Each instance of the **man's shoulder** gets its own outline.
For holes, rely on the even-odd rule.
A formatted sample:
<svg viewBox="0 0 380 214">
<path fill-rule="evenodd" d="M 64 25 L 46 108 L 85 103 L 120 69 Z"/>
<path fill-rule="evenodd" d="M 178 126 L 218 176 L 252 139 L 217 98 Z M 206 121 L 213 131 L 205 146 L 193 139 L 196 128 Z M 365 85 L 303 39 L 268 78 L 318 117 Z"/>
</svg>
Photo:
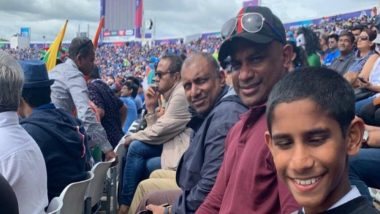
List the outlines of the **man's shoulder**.
<svg viewBox="0 0 380 214">
<path fill-rule="evenodd" d="M 26 155 L 28 156 L 32 156 L 39 155 L 41 152 L 38 147 L 37 144 L 34 139 L 30 136 L 28 132 L 25 131 L 25 134 L 21 136 L 15 137 L 11 139 L 7 140 L 7 142 L 1 144 L 2 146 L 0 150 L 0 162 L 9 161 L 13 162 L 17 160 L 21 157 Z"/>
<path fill-rule="evenodd" d="M 248 109 L 242 102 L 240 98 L 236 95 L 228 95 L 230 96 L 223 97 L 218 103 L 215 107 L 215 111 L 221 111 L 227 109 L 232 110 L 236 110 L 237 107 L 239 110 L 244 109 L 246 110 L 244 112 Z"/>
<path fill-rule="evenodd" d="M 232 122 L 235 123 L 239 120 L 241 114 L 242 114 L 247 111 L 247 107 L 242 104 L 239 98 L 235 95 L 232 95 L 222 100 L 212 109 L 211 114 L 213 118 L 224 123 Z M 232 119 L 232 118 L 235 118 L 234 122 L 227 119 Z"/>
<path fill-rule="evenodd" d="M 44 126 L 49 126 L 49 124 L 54 124 L 57 126 L 66 125 L 64 126 L 71 125 L 76 126 L 81 124 L 80 120 L 74 117 L 62 109 L 58 108 L 54 108 L 56 109 L 46 109 L 34 111 L 33 112 L 29 117 L 21 120 L 20 123 L 24 128 L 29 126 L 40 126 L 37 124 L 44 124 Z"/>
<path fill-rule="evenodd" d="M 50 79 L 59 79 L 63 77 L 71 78 L 74 77 L 81 76 L 82 74 L 80 71 L 69 62 L 64 62 L 66 63 L 62 63 L 54 67 L 48 74 Z"/>
</svg>

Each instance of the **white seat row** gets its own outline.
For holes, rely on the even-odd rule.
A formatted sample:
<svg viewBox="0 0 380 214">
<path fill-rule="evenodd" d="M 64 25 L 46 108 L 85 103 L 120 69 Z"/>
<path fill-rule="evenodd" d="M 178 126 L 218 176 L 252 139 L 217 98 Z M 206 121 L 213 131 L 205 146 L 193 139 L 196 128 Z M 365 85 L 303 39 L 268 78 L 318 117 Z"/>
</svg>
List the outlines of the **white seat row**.
<svg viewBox="0 0 380 214">
<path fill-rule="evenodd" d="M 89 214 L 95 205 L 100 205 L 102 194 L 103 196 L 104 185 L 106 184 L 107 201 L 106 208 L 107 213 L 111 213 L 111 197 L 113 202 L 113 210 L 116 214 L 117 202 L 117 185 L 119 174 L 121 170 L 121 164 L 122 158 L 125 152 L 124 144 L 120 142 L 115 149 L 115 152 L 119 159 L 118 163 L 111 167 L 111 166 L 116 160 L 114 159 L 107 162 L 100 162 L 94 165 L 90 171 L 89 171 L 86 179 L 82 181 L 72 183 L 65 187 L 60 196 L 53 198 L 49 204 L 47 211 L 48 214 Z"/>
</svg>

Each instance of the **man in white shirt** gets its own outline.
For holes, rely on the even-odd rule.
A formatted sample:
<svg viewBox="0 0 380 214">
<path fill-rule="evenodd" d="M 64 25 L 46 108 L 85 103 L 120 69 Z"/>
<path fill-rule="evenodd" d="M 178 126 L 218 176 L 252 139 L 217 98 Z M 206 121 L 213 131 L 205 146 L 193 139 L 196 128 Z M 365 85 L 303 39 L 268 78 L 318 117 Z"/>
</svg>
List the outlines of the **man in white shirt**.
<svg viewBox="0 0 380 214">
<path fill-rule="evenodd" d="M 42 154 L 38 146 L 31 136 L 19 125 L 19 119 L 16 112 L 18 108 L 23 82 L 23 73 L 20 66 L 15 59 L 4 52 L 0 52 L 0 137 L 0 173 L 4 176 L 15 192 L 19 207 L 20 214 L 36 214 L 45 213 L 44 210 L 48 204 L 47 191 L 47 176 L 45 162 Z"/>
<path fill-rule="evenodd" d="M 116 156 L 110 143 L 107 138 L 106 132 L 100 123 L 96 121 L 95 113 L 91 109 L 89 103 L 89 98 L 87 85 L 84 76 L 90 73 L 94 67 L 95 54 L 93 45 L 90 39 L 86 37 L 76 37 L 71 42 L 69 49 L 69 57 L 64 63 L 57 65 L 54 69 L 49 72 L 49 79 L 54 79 L 55 81 L 51 88 L 51 99 L 55 106 L 75 115 L 81 120 L 82 120 L 87 133 L 90 137 L 89 145 L 90 149 L 97 145 L 103 152 L 106 160 L 110 160 Z"/>
</svg>

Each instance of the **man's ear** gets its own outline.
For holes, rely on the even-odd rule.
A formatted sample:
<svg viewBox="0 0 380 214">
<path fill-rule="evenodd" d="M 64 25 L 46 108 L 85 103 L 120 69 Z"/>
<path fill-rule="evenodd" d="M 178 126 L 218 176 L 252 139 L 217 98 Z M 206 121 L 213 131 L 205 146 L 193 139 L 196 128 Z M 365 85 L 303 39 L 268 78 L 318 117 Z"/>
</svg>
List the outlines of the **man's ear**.
<svg viewBox="0 0 380 214">
<path fill-rule="evenodd" d="M 294 51 L 293 54 L 291 58 L 291 61 L 294 61 L 296 59 L 297 55 Z"/>
<path fill-rule="evenodd" d="M 223 85 L 223 87 L 226 83 L 226 74 L 224 70 L 220 70 L 222 71 L 219 71 L 219 76 L 221 85 Z"/>
<path fill-rule="evenodd" d="M 271 151 L 272 153 L 272 146 L 273 148 L 271 135 L 269 132 L 270 131 L 266 131 L 265 134 L 265 141 L 268 147 Z"/>
<path fill-rule="evenodd" d="M 82 58 L 83 58 L 81 54 L 77 54 L 75 58 L 75 62 L 79 68 L 82 64 Z"/>
<path fill-rule="evenodd" d="M 283 65 L 288 71 L 292 62 L 292 58 L 294 53 L 293 48 L 291 45 L 287 44 L 284 46 L 283 47 Z"/>
<path fill-rule="evenodd" d="M 26 117 L 27 115 L 28 110 L 26 109 L 30 108 L 29 106 L 24 99 L 24 98 L 21 97 L 20 99 L 20 103 L 17 111 L 18 115 L 20 115 L 22 117 Z"/>
<path fill-rule="evenodd" d="M 181 80 L 181 76 L 180 72 L 177 72 L 173 75 L 175 75 L 176 80 L 180 81 Z"/>
<path fill-rule="evenodd" d="M 358 153 L 361 147 L 362 143 L 363 136 L 364 130 L 364 124 L 363 120 L 357 117 L 351 122 L 351 123 L 347 131 L 346 141 L 347 143 L 347 154 L 350 155 L 354 155 Z"/>
</svg>

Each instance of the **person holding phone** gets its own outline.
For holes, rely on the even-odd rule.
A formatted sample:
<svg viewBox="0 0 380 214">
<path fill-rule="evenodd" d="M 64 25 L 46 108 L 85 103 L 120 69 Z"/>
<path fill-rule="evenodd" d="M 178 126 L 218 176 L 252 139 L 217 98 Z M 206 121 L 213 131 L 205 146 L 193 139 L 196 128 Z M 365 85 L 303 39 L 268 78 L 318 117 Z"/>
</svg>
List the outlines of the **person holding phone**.
<svg viewBox="0 0 380 214">
<path fill-rule="evenodd" d="M 380 89 L 380 57 L 377 57 L 375 62 L 370 63 L 370 61 L 369 61 L 364 65 L 363 71 L 359 74 L 356 82 L 358 87 L 361 88 L 369 90 L 367 91 L 371 91 L 375 94 L 363 99 L 356 102 L 355 107 L 356 114 L 360 114 L 360 112 L 365 105 L 371 104 L 376 97 L 379 97 Z M 365 69 L 364 70 L 368 65 L 369 69 Z"/>
</svg>

